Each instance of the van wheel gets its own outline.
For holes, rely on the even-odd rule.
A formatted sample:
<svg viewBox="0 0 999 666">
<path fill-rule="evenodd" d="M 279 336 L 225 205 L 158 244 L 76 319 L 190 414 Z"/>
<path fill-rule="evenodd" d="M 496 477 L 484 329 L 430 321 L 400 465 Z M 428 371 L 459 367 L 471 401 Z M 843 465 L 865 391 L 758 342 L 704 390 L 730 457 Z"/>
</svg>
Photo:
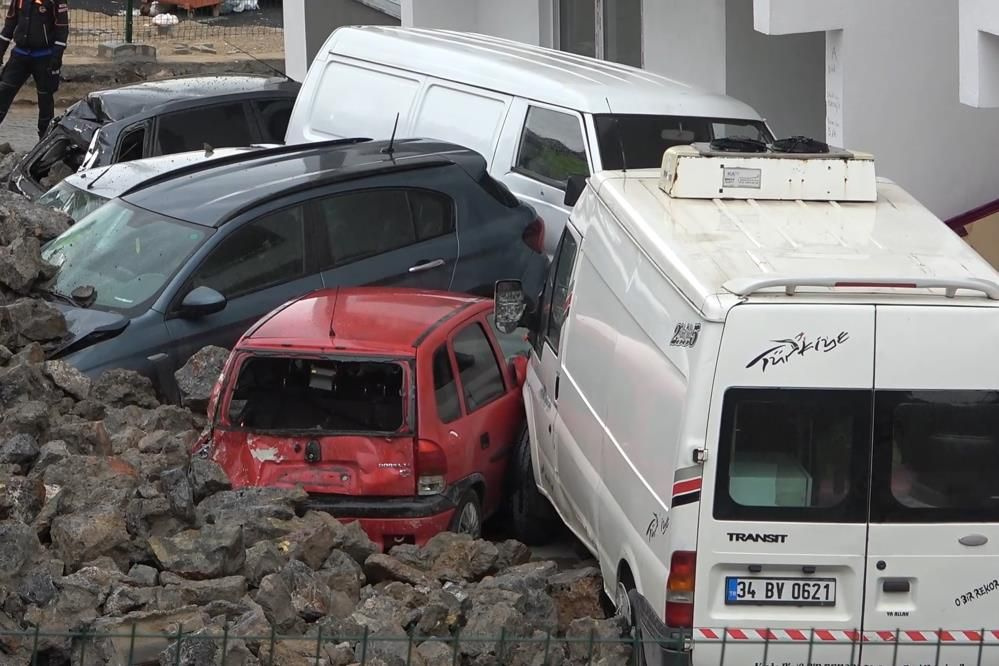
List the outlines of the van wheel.
<svg viewBox="0 0 999 666">
<path fill-rule="evenodd" d="M 559 526 L 559 519 L 550 503 L 538 490 L 533 471 L 529 434 L 526 425 L 523 430 L 511 468 L 510 515 L 511 526 L 515 537 L 520 541 L 531 546 L 542 545 L 548 542 L 557 531 Z"/>
<path fill-rule="evenodd" d="M 457 504 L 450 526 L 450 531 L 461 534 L 467 534 L 476 539 L 481 536 L 482 522 L 482 515 L 480 502 L 477 493 L 471 489 L 464 492 Z"/>
</svg>

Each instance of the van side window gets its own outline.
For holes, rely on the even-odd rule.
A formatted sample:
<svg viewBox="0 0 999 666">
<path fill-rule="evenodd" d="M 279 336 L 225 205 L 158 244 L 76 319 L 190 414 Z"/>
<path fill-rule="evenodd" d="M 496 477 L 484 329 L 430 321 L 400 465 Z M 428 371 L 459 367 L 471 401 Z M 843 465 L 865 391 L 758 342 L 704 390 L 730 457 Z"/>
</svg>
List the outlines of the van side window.
<svg viewBox="0 0 999 666">
<path fill-rule="evenodd" d="M 577 251 L 577 241 L 567 229 L 564 234 L 558 250 L 558 256 L 554 271 L 554 278 L 551 285 L 551 295 L 549 305 L 549 311 L 543 314 L 546 318 L 545 338 L 556 354 L 558 353 L 562 329 L 568 314 L 571 292 L 571 277 Z"/>
<path fill-rule="evenodd" d="M 467 412 L 472 412 L 499 397 L 506 391 L 502 374 L 493 349 L 481 325 L 476 323 L 467 326 L 456 334 L 453 341 L 453 346 L 465 399 Z"/>
<path fill-rule="evenodd" d="M 577 116 L 538 107 L 530 107 L 521 141 L 516 167 L 517 171 L 552 186 L 564 189 L 570 176 L 577 175 L 588 176 L 589 172 L 581 123 Z"/>
<path fill-rule="evenodd" d="M 844 390 L 729 389 L 725 395 L 719 444 L 718 475 L 715 492 L 715 518 L 740 520 L 826 522 L 866 522 L 866 496 L 871 425 L 871 392 Z"/>
<path fill-rule="evenodd" d="M 432 361 L 432 367 L 435 397 L 438 415 L 442 423 L 449 423 L 460 417 L 461 413 L 457 389 L 451 361 L 446 344 L 442 344 L 435 352 Z"/>
</svg>

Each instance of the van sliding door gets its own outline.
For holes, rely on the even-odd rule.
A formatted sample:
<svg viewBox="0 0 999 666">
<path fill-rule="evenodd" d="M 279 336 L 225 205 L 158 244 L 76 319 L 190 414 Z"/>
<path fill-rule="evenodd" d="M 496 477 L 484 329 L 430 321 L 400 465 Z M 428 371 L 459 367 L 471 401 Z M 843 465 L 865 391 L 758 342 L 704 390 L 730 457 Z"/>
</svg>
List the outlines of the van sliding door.
<svg viewBox="0 0 999 666">
<path fill-rule="evenodd" d="M 858 635 L 862 622 L 872 415 L 875 320 L 874 306 L 745 304 L 732 309 L 727 317 L 716 372 L 706 438 L 698 532 L 694 604 L 693 663 L 697 666 L 760 664 L 857 664 L 860 660 Z"/>
<path fill-rule="evenodd" d="M 863 662 L 870 665 L 919 664 L 950 666 L 999 663 L 999 541 L 999 353 L 999 311 L 994 308 L 877 306 L 877 335 L 875 371 L 875 417 L 872 492 L 867 567 Z"/>
</svg>

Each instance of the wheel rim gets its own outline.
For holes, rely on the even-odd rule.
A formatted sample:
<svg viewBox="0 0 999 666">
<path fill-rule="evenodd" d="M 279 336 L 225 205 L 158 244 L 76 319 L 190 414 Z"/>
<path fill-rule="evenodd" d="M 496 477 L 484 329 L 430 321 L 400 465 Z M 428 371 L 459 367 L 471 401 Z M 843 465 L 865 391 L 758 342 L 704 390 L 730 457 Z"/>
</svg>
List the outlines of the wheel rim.
<svg viewBox="0 0 999 666">
<path fill-rule="evenodd" d="M 477 510 L 473 503 L 466 503 L 462 509 L 458 519 L 457 528 L 458 533 L 467 534 L 474 536 L 478 536 L 480 526 L 480 522 Z"/>
</svg>

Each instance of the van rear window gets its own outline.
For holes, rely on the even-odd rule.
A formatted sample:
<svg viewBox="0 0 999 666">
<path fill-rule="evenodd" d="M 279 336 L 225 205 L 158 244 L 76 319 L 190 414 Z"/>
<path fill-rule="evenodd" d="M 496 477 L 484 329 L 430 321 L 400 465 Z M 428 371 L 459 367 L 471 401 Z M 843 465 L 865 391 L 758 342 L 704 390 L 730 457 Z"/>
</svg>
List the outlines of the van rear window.
<svg viewBox="0 0 999 666">
<path fill-rule="evenodd" d="M 248 358 L 242 363 L 228 406 L 228 426 L 258 432 L 359 433 L 396 433 L 407 429 L 405 401 L 406 371 L 403 362 L 330 359 L 286 358 L 272 356 Z"/>
<path fill-rule="evenodd" d="M 877 391 L 875 407 L 874 488 L 871 518 L 873 522 L 960 522 L 999 521 L 999 391 Z"/>
<path fill-rule="evenodd" d="M 714 508 L 715 517 L 721 519 L 827 522 L 866 522 L 871 395 L 869 391 L 785 389 L 730 389 L 725 395 Z"/>
</svg>

